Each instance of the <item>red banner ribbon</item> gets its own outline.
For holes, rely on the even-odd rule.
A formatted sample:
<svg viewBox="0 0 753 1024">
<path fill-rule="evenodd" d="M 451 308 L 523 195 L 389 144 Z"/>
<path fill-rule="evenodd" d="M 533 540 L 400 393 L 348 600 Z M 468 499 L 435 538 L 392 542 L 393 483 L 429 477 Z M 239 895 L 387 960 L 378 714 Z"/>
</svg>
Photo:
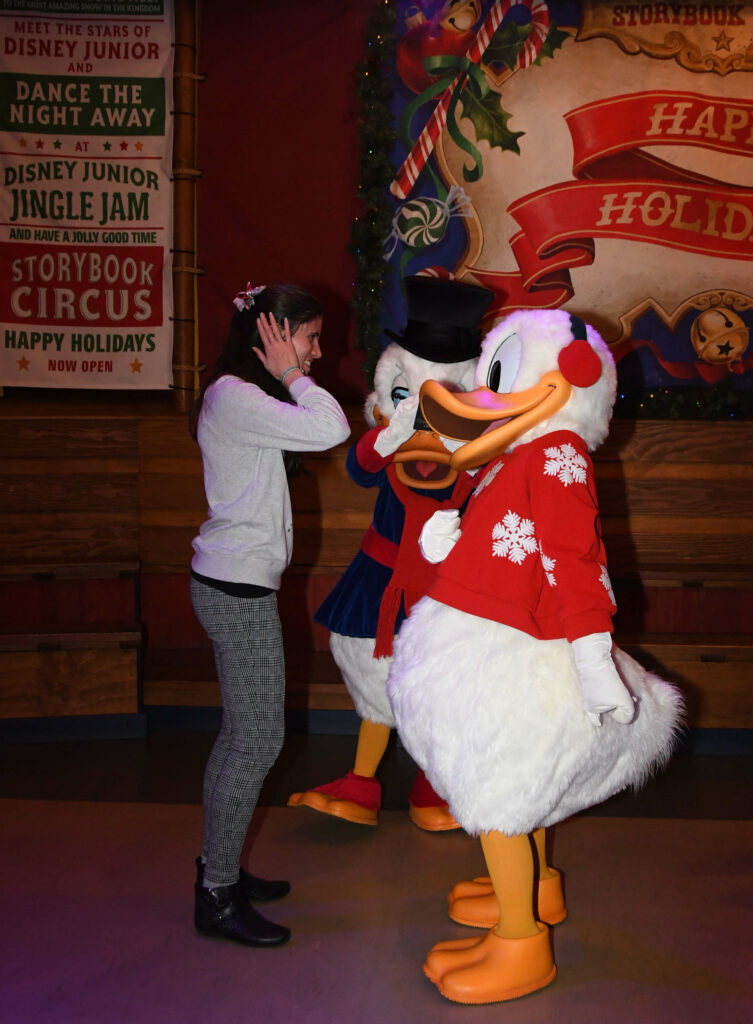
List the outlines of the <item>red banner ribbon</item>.
<svg viewBox="0 0 753 1024">
<path fill-rule="evenodd" d="M 622 154 L 635 158 L 637 149 L 644 145 L 670 145 L 697 146 L 728 154 L 751 156 L 751 131 L 753 127 L 753 101 L 738 99 L 731 101 L 689 92 L 658 91 L 629 94 L 596 101 L 578 108 L 565 115 L 574 146 L 573 171 L 576 178 L 595 177 L 595 164 Z M 710 181 L 651 155 L 640 153 L 642 165 L 654 171 L 644 176 L 659 179 Z M 599 167 L 599 177 L 612 176 L 603 174 Z"/>
<path fill-rule="evenodd" d="M 559 290 L 562 304 L 574 294 L 568 270 L 593 263 L 596 238 L 616 238 L 658 245 L 718 258 L 745 260 L 753 259 L 753 191 L 681 168 L 640 149 L 641 145 L 694 145 L 729 154 L 750 154 L 753 102 L 746 100 L 724 100 L 695 93 L 662 91 L 631 94 L 595 101 L 564 115 L 573 140 L 575 180 L 556 184 L 515 200 L 507 209 L 522 229 L 509 241 L 521 273 L 500 275 L 474 266 L 468 269 L 488 287 L 493 280 L 507 291 L 494 302 L 497 317 L 516 308 L 550 307 L 553 296 Z"/>
</svg>

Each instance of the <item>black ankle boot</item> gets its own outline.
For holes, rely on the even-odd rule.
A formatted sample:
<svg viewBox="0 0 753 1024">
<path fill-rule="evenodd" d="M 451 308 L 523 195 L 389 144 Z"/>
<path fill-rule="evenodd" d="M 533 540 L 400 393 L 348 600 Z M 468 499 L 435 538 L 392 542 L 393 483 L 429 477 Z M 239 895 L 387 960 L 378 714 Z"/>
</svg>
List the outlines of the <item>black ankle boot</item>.
<svg viewBox="0 0 753 1024">
<path fill-rule="evenodd" d="M 238 883 L 243 898 L 250 902 L 268 902 L 282 898 L 290 892 L 290 882 L 282 880 L 266 880 L 245 872 L 241 867 Z M 199 856 L 196 860 L 197 876 L 197 884 L 203 884 L 204 866 Z"/>
<path fill-rule="evenodd" d="M 275 946 L 285 944 L 290 938 L 290 929 L 267 920 L 245 901 L 237 884 L 208 889 L 198 883 L 195 887 L 195 907 L 194 922 L 196 931 L 205 936 L 223 938 L 248 946 Z"/>
</svg>

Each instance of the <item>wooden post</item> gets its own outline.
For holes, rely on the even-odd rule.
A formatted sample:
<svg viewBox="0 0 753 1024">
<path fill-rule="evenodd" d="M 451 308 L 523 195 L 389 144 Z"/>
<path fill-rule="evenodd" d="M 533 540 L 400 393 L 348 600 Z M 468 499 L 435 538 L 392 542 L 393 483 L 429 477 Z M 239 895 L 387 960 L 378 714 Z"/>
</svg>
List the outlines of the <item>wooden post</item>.
<svg viewBox="0 0 753 1024">
<path fill-rule="evenodd" d="M 201 271 L 197 264 L 196 241 L 196 181 L 202 174 L 196 167 L 196 125 L 197 109 L 196 94 L 197 82 L 203 78 L 197 72 L 197 0 L 175 0 L 174 114 L 175 118 L 173 156 L 174 204 L 173 257 L 174 322 L 173 327 L 173 390 L 175 409 L 187 413 L 198 390 L 198 366 L 196 278 Z"/>
</svg>

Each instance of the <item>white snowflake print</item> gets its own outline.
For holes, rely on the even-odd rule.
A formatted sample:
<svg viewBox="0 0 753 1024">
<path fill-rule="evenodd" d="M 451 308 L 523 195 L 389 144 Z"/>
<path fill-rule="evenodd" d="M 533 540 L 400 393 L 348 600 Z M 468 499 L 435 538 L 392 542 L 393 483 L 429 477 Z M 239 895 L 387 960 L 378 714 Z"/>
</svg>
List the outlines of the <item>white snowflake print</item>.
<svg viewBox="0 0 753 1024">
<path fill-rule="evenodd" d="M 616 600 L 606 566 L 599 564 L 600 572 L 599 582 L 604 586 L 613 605 L 616 607 Z"/>
<path fill-rule="evenodd" d="M 493 545 L 493 556 L 507 558 L 516 565 L 521 564 L 529 553 L 534 553 L 537 549 L 537 542 L 535 538 L 533 521 L 523 518 L 509 509 L 502 521 L 495 524 L 492 531 Z"/>
<path fill-rule="evenodd" d="M 554 587 L 557 585 L 554 570 L 556 563 L 556 559 L 547 556 L 544 554 L 540 541 L 538 547 L 542 565 L 546 578 L 550 586 Z"/>
<path fill-rule="evenodd" d="M 577 451 L 573 445 L 567 443 L 557 447 L 551 447 L 544 450 L 547 458 L 544 469 L 544 475 L 556 476 L 564 486 L 568 486 L 572 483 L 585 483 L 587 479 L 587 460 Z"/>
<path fill-rule="evenodd" d="M 501 461 L 487 474 L 474 490 L 474 497 L 476 497 L 485 487 L 491 483 L 503 466 Z"/>
</svg>

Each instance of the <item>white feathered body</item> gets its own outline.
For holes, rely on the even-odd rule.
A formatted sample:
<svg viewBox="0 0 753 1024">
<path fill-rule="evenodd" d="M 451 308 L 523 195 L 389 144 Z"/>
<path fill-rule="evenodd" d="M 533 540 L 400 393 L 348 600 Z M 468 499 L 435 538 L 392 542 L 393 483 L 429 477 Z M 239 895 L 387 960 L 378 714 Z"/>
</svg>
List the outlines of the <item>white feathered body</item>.
<svg viewBox="0 0 753 1024">
<path fill-rule="evenodd" d="M 401 740 L 460 823 L 471 835 L 492 830 L 515 836 L 554 823 L 604 800 L 626 787 L 639 785 L 668 758 L 681 721 L 682 699 L 678 691 L 613 646 L 612 657 L 623 683 L 637 700 L 634 721 L 623 725 L 605 713 L 598 727 L 587 717 L 571 644 L 564 638 L 542 640 L 503 623 L 491 611 L 488 619 L 425 597 L 413 609 L 398 637 L 386 687 Z M 503 319 L 484 339 L 474 382 L 491 403 L 489 387 L 501 394 L 525 393 L 560 367 L 560 353 L 572 343 L 577 325 L 565 310 L 522 311 Z M 616 386 L 616 369 L 610 351 L 594 329 L 586 325 L 586 340 L 601 362 L 600 374 L 592 384 L 572 385 L 568 400 L 504 443 L 506 452 L 562 429 L 576 433 L 591 452 L 606 438 Z M 463 534 L 478 527 L 471 507 L 462 522 Z M 585 353 L 575 345 L 580 361 Z"/>
<path fill-rule="evenodd" d="M 472 387 L 476 358 L 454 363 L 436 363 L 420 357 L 404 349 L 398 343 L 392 343 L 382 352 L 375 371 L 375 388 L 365 401 L 364 414 L 367 424 L 375 427 L 374 410 L 377 405 L 383 420 L 390 420 L 397 409 L 394 393 L 394 388 L 402 388 L 405 394 L 417 395 L 422 384 L 429 379 L 439 380 L 450 387 L 466 390 Z M 373 655 L 375 644 L 374 638 L 345 635 L 332 630 L 330 634 L 330 649 L 360 718 L 394 728 L 395 722 L 387 696 L 386 684 L 391 658 L 387 656 L 375 659 Z M 427 492 L 427 502 L 431 497 L 431 492 Z"/>
<path fill-rule="evenodd" d="M 630 786 L 637 786 L 668 758 L 679 723 L 682 701 L 676 689 L 649 672 L 616 647 L 613 656 L 622 680 L 638 701 L 635 721 L 625 726 L 606 716 L 603 726 L 595 727 L 585 714 L 571 647 L 566 640 L 541 641 L 510 627 L 457 610 L 425 597 L 417 604 L 399 634 L 388 680 L 388 694 L 402 742 L 465 830 L 473 835 L 492 830 L 515 836 L 553 824 Z"/>
<path fill-rule="evenodd" d="M 330 649 L 360 719 L 395 728 L 395 720 L 388 700 L 386 687 L 391 657 L 373 658 L 375 643 L 373 638 L 353 637 L 330 633 Z"/>
</svg>

